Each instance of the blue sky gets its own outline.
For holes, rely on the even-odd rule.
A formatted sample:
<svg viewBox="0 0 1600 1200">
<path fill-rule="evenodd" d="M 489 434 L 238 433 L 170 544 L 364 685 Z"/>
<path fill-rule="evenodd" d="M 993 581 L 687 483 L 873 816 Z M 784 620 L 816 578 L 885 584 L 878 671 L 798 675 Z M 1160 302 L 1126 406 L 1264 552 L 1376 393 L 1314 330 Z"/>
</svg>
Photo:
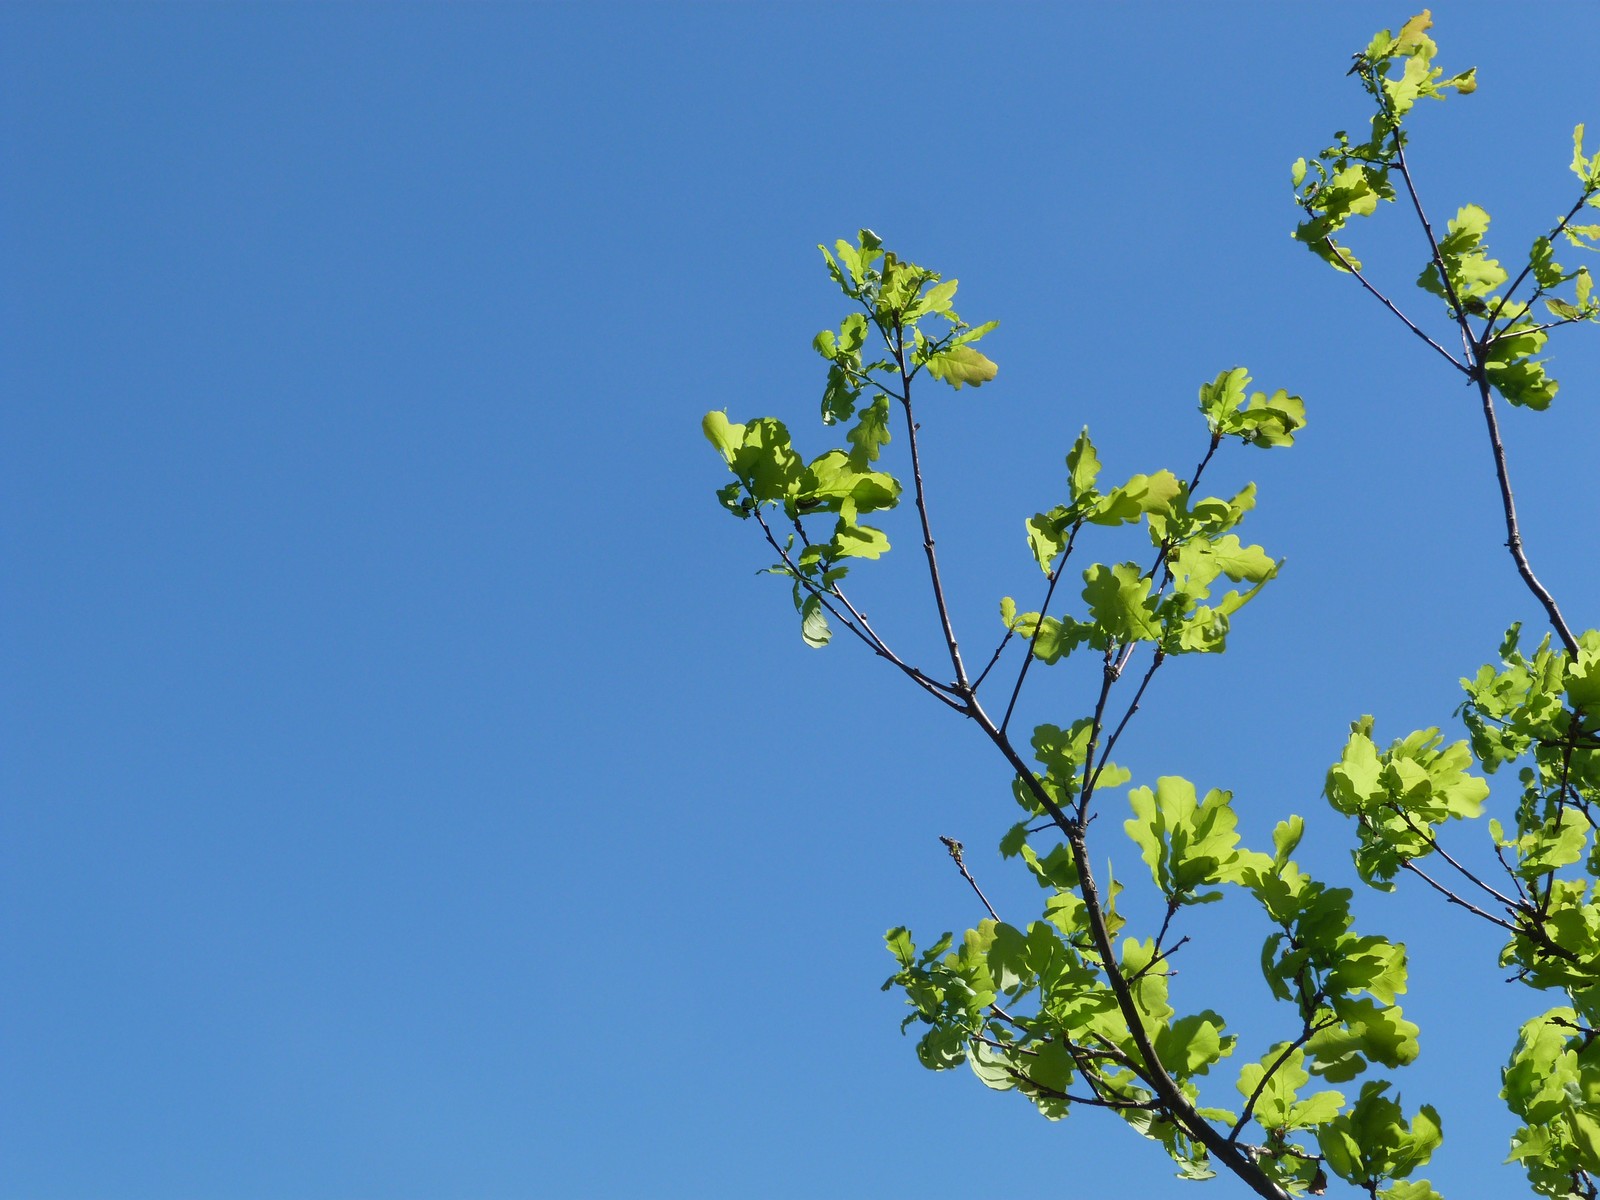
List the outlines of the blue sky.
<svg viewBox="0 0 1600 1200">
<path fill-rule="evenodd" d="M 842 315 L 813 247 L 869 224 L 904 256 L 961 278 L 963 316 L 998 320 L 995 384 L 927 404 L 926 467 L 957 621 L 975 645 L 997 634 L 996 600 L 1038 588 L 1020 522 L 1060 497 L 1063 451 L 1088 422 L 1110 475 L 1191 466 L 1203 444 L 1195 387 L 1231 365 L 1306 396 L 1311 424 L 1293 452 L 1221 459 L 1213 485 L 1261 484 L 1247 532 L 1288 563 L 1217 660 L 1174 663 L 1126 738 L 1128 766 L 1231 789 L 1256 843 L 1287 810 L 1308 815 L 1307 864 L 1346 880 L 1348 837 L 1317 796 L 1351 718 L 1373 712 L 1382 738 L 1451 719 L 1457 678 L 1488 659 L 1511 620 L 1537 620 L 1506 556 L 1480 420 L 1460 385 L 1358 291 L 1290 242 L 1289 162 L 1366 119 L 1347 56 L 1405 9 L 1344 5 L 7 5 L 0 12 L 0 388 L 4 392 L 0 787 L 0 1197 L 604 1197 L 1180 1193 L 1165 1161 L 1122 1127 L 1085 1112 L 1055 1126 L 962 1073 L 928 1075 L 899 1036 L 882 930 L 963 928 L 981 916 L 935 838 L 954 835 L 1001 912 L 1027 916 L 1035 888 L 991 849 L 1014 815 L 993 751 L 849 645 L 808 652 L 752 532 L 716 509 L 723 468 L 698 432 L 703 411 L 780 416 L 820 450 L 813 334 Z M 1422 113 L 1414 159 L 1437 218 L 1477 201 L 1510 259 L 1571 202 L 1570 127 L 1600 120 L 1593 80 L 1600 25 L 1588 6 L 1435 5 L 1444 66 L 1480 66 L 1479 94 Z M 1401 1082 L 1408 1105 L 1438 1103 L 1448 1139 L 1432 1178 L 1452 1197 L 1488 1194 L 1510 1124 L 1489 1097 L 1519 1020 L 1546 1005 L 1500 983 L 1489 934 L 1409 889 L 1357 899 L 1363 922 L 1409 941 L 1423 1059 Z M 1531 555 L 1579 627 L 1599 623 L 1592 491 L 1600 352 L 1581 329 L 1552 348 L 1564 391 L 1547 415 L 1511 414 L 1507 431 Z M 1199 913 L 1181 984 L 1261 1046 L 1282 1034 L 1264 1014 L 1248 917 Z M 896 553 L 862 577 L 863 602 L 908 654 L 931 662 L 939 645 L 903 518 Z M 1397 211 L 1358 239 L 1420 312 L 1418 245 Z M 1040 672 L 1027 718 L 1069 720 L 1084 704 L 1082 680 Z M 1136 886 L 1113 800 L 1098 849 Z"/>
</svg>

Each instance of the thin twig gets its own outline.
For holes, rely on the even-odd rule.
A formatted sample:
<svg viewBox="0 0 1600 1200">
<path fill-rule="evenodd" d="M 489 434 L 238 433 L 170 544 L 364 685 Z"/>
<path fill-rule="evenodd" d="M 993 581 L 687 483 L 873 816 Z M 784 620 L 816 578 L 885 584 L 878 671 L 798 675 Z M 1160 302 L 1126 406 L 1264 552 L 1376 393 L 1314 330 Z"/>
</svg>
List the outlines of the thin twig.
<svg viewBox="0 0 1600 1200">
<path fill-rule="evenodd" d="M 1553 597 L 1535 575 L 1523 548 L 1505 456 L 1486 368 L 1485 354 L 1490 337 L 1488 327 L 1481 339 L 1473 335 L 1469 319 L 1444 262 L 1440 248 L 1422 204 L 1405 158 L 1403 140 L 1397 133 L 1395 139 L 1397 166 L 1416 215 L 1429 244 L 1431 259 L 1438 273 L 1447 302 L 1454 313 L 1463 341 L 1464 351 L 1471 365 L 1469 375 L 1477 384 L 1493 453 L 1508 535 L 1507 545 L 1522 579 L 1545 610 L 1557 634 L 1571 655 L 1578 655 L 1577 643 Z"/>
<path fill-rule="evenodd" d="M 1381 291 L 1372 284 L 1329 237 L 1324 239 L 1325 245 L 1339 261 L 1341 266 L 1350 274 L 1372 295 L 1410 330 L 1446 359 L 1452 366 L 1464 373 L 1469 373 L 1470 369 L 1418 326 Z"/>
<path fill-rule="evenodd" d="M 1454 314 L 1462 338 L 1464 355 L 1474 368 L 1467 373 L 1481 375 L 1481 366 L 1474 353 L 1476 343 L 1468 317 L 1443 258 L 1437 239 L 1421 202 L 1404 154 L 1404 137 L 1399 133 L 1397 121 L 1394 136 L 1397 167 L 1404 183 L 1414 211 L 1428 241 L 1431 261 L 1437 269 L 1446 300 Z M 1382 104 L 1387 112 L 1387 103 Z"/>
<path fill-rule="evenodd" d="M 1402 864 L 1404 868 L 1417 876 L 1439 893 L 1449 902 L 1464 908 L 1492 924 L 1515 934 L 1521 931 L 1518 926 L 1491 914 L 1461 897 L 1435 880 L 1412 861 L 1408 860 Z"/>
<path fill-rule="evenodd" d="M 1131 702 L 1107 742 L 1099 765 L 1095 770 L 1089 789 L 1091 793 L 1098 786 L 1100 776 L 1122 733 L 1131 718 L 1138 710 L 1144 693 L 1157 669 L 1162 665 L 1166 657 L 1165 652 L 1158 646 Z"/>
<path fill-rule="evenodd" d="M 1487 318 L 1481 342 L 1486 345 L 1493 340 L 1492 333 L 1494 324 L 1511 298 L 1534 268 L 1531 256 L 1529 262 L 1507 289 Z M 1585 206 L 1590 194 L 1585 193 L 1545 236 L 1547 241 L 1553 243 L 1571 221 Z"/>
<path fill-rule="evenodd" d="M 1241 1115 L 1227 1137 L 1230 1142 L 1236 1141 L 1253 1115 L 1254 1110 L 1269 1081 L 1296 1051 L 1308 1043 L 1318 1032 L 1339 1023 L 1336 1017 L 1320 1023 L 1307 1023 L 1301 1035 L 1285 1047 L 1266 1070 L 1247 1100 Z"/>
<path fill-rule="evenodd" d="M 915 493 L 915 501 L 920 520 L 931 583 L 958 690 L 963 693 L 970 693 L 969 682 L 949 614 L 935 551 L 935 545 L 928 513 L 917 439 L 917 424 L 914 418 L 910 394 L 910 379 L 905 360 L 903 328 L 897 325 L 891 347 L 901 375 L 903 391 L 900 397 L 906 421 Z"/>
<path fill-rule="evenodd" d="M 1492 897 L 1509 911 L 1514 910 L 1518 907 L 1517 903 L 1485 882 L 1449 854 L 1429 830 L 1418 826 L 1409 813 L 1395 805 L 1390 805 L 1391 811 L 1395 812 L 1412 832 L 1424 840 L 1426 845 L 1461 875 Z"/>
<path fill-rule="evenodd" d="M 824 589 L 802 573 L 785 546 L 779 543 L 757 506 L 753 513 L 769 544 L 778 554 L 796 582 L 819 601 L 833 618 L 861 640 L 878 656 L 890 662 L 931 695 L 956 711 L 964 711 L 963 705 L 946 693 L 943 686 L 898 657 L 870 627 L 837 588 Z M 836 598 L 842 602 L 853 617 L 862 622 L 865 628 L 859 627 L 840 613 L 831 601 Z"/>
<path fill-rule="evenodd" d="M 1053 594 L 1069 560 L 1077 534 L 1083 525 L 1081 521 L 1073 525 L 1059 562 L 1051 572 L 1045 596 L 1038 614 L 1038 622 L 1029 641 L 1026 655 L 1020 668 L 999 728 L 1003 734 L 1007 728 L 1035 654 L 1035 648 L 1042 632 Z"/>
<path fill-rule="evenodd" d="M 1094 784 L 1099 772 L 1091 774 L 1100 735 L 1103 729 L 1104 710 L 1111 690 L 1120 676 L 1122 665 L 1113 663 L 1113 647 L 1108 645 L 1105 655 L 1101 686 L 1092 718 L 1089 738 L 1082 770 L 1083 782 L 1077 809 L 1077 821 L 1080 826 L 1084 823 L 1089 802 L 1093 794 Z"/>
<path fill-rule="evenodd" d="M 969 884 L 993 920 L 1000 922 L 999 916 L 977 883 L 964 862 L 963 855 L 963 843 L 944 835 L 940 835 L 939 840 L 944 844 L 962 876 Z"/>
</svg>

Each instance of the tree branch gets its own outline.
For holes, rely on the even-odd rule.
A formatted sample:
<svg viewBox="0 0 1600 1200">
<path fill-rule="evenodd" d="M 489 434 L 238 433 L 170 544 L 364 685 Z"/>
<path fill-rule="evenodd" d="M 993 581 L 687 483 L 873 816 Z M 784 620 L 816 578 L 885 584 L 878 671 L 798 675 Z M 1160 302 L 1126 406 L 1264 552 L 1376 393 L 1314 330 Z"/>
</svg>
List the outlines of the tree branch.
<svg viewBox="0 0 1600 1200">
<path fill-rule="evenodd" d="M 1287 1194 L 1239 1148 L 1198 1114 L 1163 1066 L 1144 1027 L 1143 1016 L 1118 963 L 1088 853 L 1083 822 L 1068 817 L 1043 788 L 1037 778 L 974 698 L 968 698 L 969 713 L 1009 762 L 1040 805 L 1050 815 L 1065 836 L 1079 879 L 1079 893 L 1084 902 L 1090 935 L 1108 982 L 1143 1066 L 1141 1073 L 1161 1100 L 1172 1119 L 1264 1200 L 1286 1200 Z"/>
<path fill-rule="evenodd" d="M 1361 285 L 1410 330 L 1446 359 L 1457 370 L 1468 373 L 1471 369 L 1460 361 L 1418 326 L 1381 291 L 1373 285 L 1355 265 L 1348 259 L 1340 248 L 1329 237 L 1324 239 L 1325 246 L 1339 262 L 1343 269 L 1355 278 Z"/>
<path fill-rule="evenodd" d="M 928 514 L 917 439 L 918 425 L 914 418 L 910 390 L 910 379 L 905 360 L 903 326 L 895 326 L 895 338 L 891 346 L 901 376 L 903 390 L 900 398 L 906 421 L 914 485 L 916 507 L 919 515 L 931 582 L 943 632 L 955 674 L 956 688 L 961 693 L 970 692 L 970 686 L 949 614 L 935 550 L 935 545 Z"/>
<path fill-rule="evenodd" d="M 963 855 L 963 843 L 942 834 L 938 839 L 944 844 L 962 876 L 971 887 L 993 920 L 1000 921 L 997 913 L 977 883 L 964 862 Z"/>
<path fill-rule="evenodd" d="M 1422 205 L 1405 157 L 1403 140 L 1397 132 L 1395 138 L 1397 166 L 1416 215 L 1428 241 L 1432 263 L 1437 271 L 1448 303 L 1455 314 L 1471 369 L 1469 375 L 1477 384 L 1493 453 L 1507 530 L 1507 545 L 1523 581 L 1544 609 L 1556 633 L 1570 654 L 1577 656 L 1577 643 L 1553 597 L 1536 576 L 1524 551 L 1484 357 L 1491 335 L 1492 319 L 1482 338 L 1474 337 L 1469 320 L 1440 252 L 1439 245 Z M 1518 285 L 1526 276 L 1526 271 L 1518 279 Z"/>
<path fill-rule="evenodd" d="M 789 570 L 793 579 L 811 595 L 815 596 L 833 618 L 861 640 L 878 656 L 890 662 L 931 695 L 956 711 L 964 711 L 963 705 L 949 694 L 947 686 L 934 681 L 919 670 L 900 659 L 872 629 L 836 586 L 825 590 L 800 571 L 785 546 L 779 543 L 757 505 L 752 512 L 768 542 Z M 861 623 L 859 627 L 840 613 L 830 601 L 838 599 L 855 619 Z"/>
<path fill-rule="evenodd" d="M 1575 658 L 1578 653 L 1578 643 L 1552 595 L 1535 575 L 1524 549 L 1502 441 L 1494 406 L 1493 397 L 1479 349 L 1475 347 L 1475 376 L 1494 460 L 1507 533 L 1506 545 L 1525 584 L 1544 609 L 1555 631 L 1569 654 Z"/>
<path fill-rule="evenodd" d="M 1045 596 L 1039 611 L 1039 620 L 1029 641 L 1027 653 L 1021 666 L 1002 720 L 999 727 L 1002 733 L 1007 729 L 1027 674 L 1035 657 L 1034 652 L 1056 587 L 1072 551 L 1076 536 L 1082 526 L 1081 520 L 1073 525 L 1059 562 L 1052 571 Z"/>
</svg>

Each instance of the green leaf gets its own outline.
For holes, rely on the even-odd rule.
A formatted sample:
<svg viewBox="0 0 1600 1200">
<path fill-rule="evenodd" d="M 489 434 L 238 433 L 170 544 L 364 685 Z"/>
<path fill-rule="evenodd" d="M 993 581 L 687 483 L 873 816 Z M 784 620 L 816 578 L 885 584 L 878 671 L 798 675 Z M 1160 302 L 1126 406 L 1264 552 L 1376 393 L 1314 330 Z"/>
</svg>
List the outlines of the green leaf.
<svg viewBox="0 0 1600 1200">
<path fill-rule="evenodd" d="M 1417 1040 L 1418 1026 L 1404 1019 L 1401 1008 L 1364 998 L 1340 999 L 1333 1007 L 1341 1023 L 1318 1032 L 1306 1045 L 1312 1059 L 1310 1070 L 1331 1082 L 1350 1080 L 1367 1068 L 1367 1060 L 1392 1068 L 1403 1066 L 1415 1060 L 1420 1048 Z"/>
<path fill-rule="evenodd" d="M 733 424 L 729 422 L 725 411 L 710 411 L 702 419 L 702 429 L 704 434 L 711 443 L 722 455 L 727 463 L 732 464 L 735 452 L 743 443 L 745 426 L 741 424 Z"/>
<path fill-rule="evenodd" d="M 1154 1041 L 1157 1056 L 1174 1079 L 1183 1080 L 1207 1073 L 1212 1065 L 1232 1052 L 1235 1038 L 1221 1034 L 1226 1022 L 1214 1011 L 1207 1011 L 1182 1018 L 1160 1029 Z"/>
<path fill-rule="evenodd" d="M 1064 551 L 1067 539 L 1066 529 L 1070 515 L 1065 508 L 1058 506 L 1047 513 L 1036 514 L 1025 522 L 1030 550 L 1042 572 L 1048 575 L 1056 558 Z"/>
<path fill-rule="evenodd" d="M 1378 1200 L 1443 1200 L 1442 1196 L 1433 1188 L 1427 1180 L 1407 1180 L 1394 1183 L 1378 1193 Z"/>
<path fill-rule="evenodd" d="M 1259 1062 L 1242 1066 L 1236 1088 L 1247 1100 L 1261 1089 L 1253 1114 L 1254 1121 L 1265 1130 L 1311 1128 L 1331 1121 L 1344 1105 L 1344 1096 L 1334 1091 L 1319 1092 L 1304 1100 L 1299 1099 L 1299 1092 L 1312 1078 L 1304 1068 L 1305 1050 L 1296 1048 L 1284 1056 L 1289 1044 L 1280 1043 L 1271 1048 Z"/>
<path fill-rule="evenodd" d="M 1401 1179 L 1428 1161 L 1443 1139 L 1437 1111 L 1424 1104 L 1410 1123 L 1406 1122 L 1399 1104 L 1386 1096 L 1388 1083 L 1367 1082 L 1351 1110 L 1318 1130 L 1318 1140 L 1330 1168 L 1347 1181 L 1360 1186 L 1384 1180 Z"/>
<path fill-rule="evenodd" d="M 876 461 L 879 456 L 880 448 L 892 441 L 889 426 L 889 402 L 886 396 L 880 395 L 866 409 L 862 410 L 856 425 L 847 433 L 847 440 L 851 443 L 850 462 L 857 471 L 865 471 L 869 463 Z"/>
<path fill-rule="evenodd" d="M 1091 493 L 1101 465 L 1089 436 L 1088 427 L 1085 426 L 1065 458 L 1069 474 L 1069 495 L 1075 503 L 1085 498 Z"/>
<path fill-rule="evenodd" d="M 890 549 L 889 539 L 882 531 L 869 526 L 845 522 L 842 518 L 835 531 L 832 544 L 837 557 L 855 557 L 875 559 Z"/>
<path fill-rule="evenodd" d="M 1106 634 L 1120 642 L 1160 639 L 1161 629 L 1156 613 L 1156 603 L 1151 594 L 1151 581 L 1137 564 L 1129 562 L 1110 567 L 1098 563 L 1084 572 L 1085 585 L 1082 596 L 1096 625 Z"/>
<path fill-rule="evenodd" d="M 1255 392 L 1246 400 L 1246 389 L 1251 380 L 1246 368 L 1237 367 L 1221 373 L 1212 381 L 1200 387 L 1200 406 L 1214 437 L 1235 436 L 1246 444 L 1264 448 L 1292 445 L 1295 432 L 1305 425 L 1305 406 L 1303 400 L 1281 389 L 1269 396 L 1263 392 Z"/>
<path fill-rule="evenodd" d="M 801 629 L 803 641 L 812 648 L 821 648 L 831 640 L 831 631 L 820 598 L 814 595 L 808 595 L 804 601 L 801 609 L 802 623 Z"/>
<path fill-rule="evenodd" d="M 926 359 L 924 364 L 931 375 L 958 390 L 965 384 L 977 387 L 995 378 L 998 370 L 997 365 L 976 349 L 963 345 L 957 345 L 932 355 Z"/>
<path fill-rule="evenodd" d="M 1288 861 L 1290 856 L 1299 843 L 1304 833 L 1304 819 L 1297 815 L 1292 815 L 1286 820 L 1278 823 L 1273 832 L 1274 851 L 1274 866 L 1280 870 Z"/>
<path fill-rule="evenodd" d="M 1482 243 L 1490 222 L 1490 216 L 1477 205 L 1467 204 L 1448 223 L 1448 234 L 1438 242 L 1438 257 L 1445 267 L 1447 277 L 1457 299 L 1467 308 L 1467 301 L 1475 299 L 1486 302 L 1492 291 L 1506 280 L 1507 274 L 1497 261 L 1488 258 Z M 1418 286 L 1448 301 L 1449 296 L 1438 270 L 1439 262 L 1430 262 L 1419 277 Z"/>
<path fill-rule="evenodd" d="M 1220 898 L 1220 892 L 1198 892 L 1205 885 L 1238 880 L 1242 858 L 1237 846 L 1236 820 L 1229 793 L 1214 789 L 1197 803 L 1195 785 L 1180 777 L 1161 777 L 1154 791 L 1144 787 L 1131 790 L 1128 797 L 1135 815 L 1123 827 L 1139 848 L 1156 884 L 1170 901 L 1181 904 L 1206 903 Z"/>
<path fill-rule="evenodd" d="M 959 283 L 953 279 L 938 284 L 927 291 L 908 315 L 912 317 L 930 314 L 951 316 L 951 305 Z"/>
</svg>

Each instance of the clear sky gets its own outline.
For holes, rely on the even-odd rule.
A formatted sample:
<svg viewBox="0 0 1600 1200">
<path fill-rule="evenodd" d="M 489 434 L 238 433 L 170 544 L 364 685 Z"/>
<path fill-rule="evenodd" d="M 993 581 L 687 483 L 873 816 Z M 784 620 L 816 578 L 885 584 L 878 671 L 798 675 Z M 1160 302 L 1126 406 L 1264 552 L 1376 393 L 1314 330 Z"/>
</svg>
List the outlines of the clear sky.
<svg viewBox="0 0 1600 1200">
<path fill-rule="evenodd" d="M 0 8 L 0 555 L 0 1080 L 0 1196 L 34 1200 L 1182 1194 L 1164 1157 L 1091 1111 L 1055 1126 L 963 1073 L 927 1074 L 899 1034 L 881 932 L 902 921 L 931 934 L 981 917 L 936 838 L 954 835 L 1003 914 L 1031 917 L 1037 890 L 992 849 L 1014 816 L 1002 764 L 955 721 L 847 644 L 809 652 L 751 530 L 716 509 L 723 468 L 698 431 L 704 410 L 778 415 L 820 449 L 813 333 L 843 315 L 813 247 L 869 224 L 904 256 L 962 279 L 962 315 L 997 320 L 994 384 L 929 401 L 926 468 L 957 620 L 975 645 L 998 633 L 997 598 L 1038 589 L 1020 522 L 1061 497 L 1061 454 L 1088 422 L 1110 475 L 1192 465 L 1202 444 L 1196 385 L 1236 363 L 1306 396 L 1311 424 L 1291 453 L 1236 452 L 1214 467 L 1216 487 L 1261 483 L 1249 532 L 1288 566 L 1237 625 L 1227 656 L 1165 671 L 1127 740 L 1129 767 L 1231 788 L 1255 843 L 1290 809 L 1308 814 L 1307 864 L 1348 880 L 1347 834 L 1317 795 L 1351 718 L 1374 712 L 1382 739 L 1450 719 L 1460 677 L 1491 656 L 1508 622 L 1538 619 L 1506 557 L 1480 419 L 1459 383 L 1365 297 L 1290 241 L 1289 163 L 1366 119 L 1347 56 L 1410 12 L 1383 4 L 9 5 Z M 1600 20 L 1592 6 L 1442 3 L 1434 6 L 1444 66 L 1480 66 L 1480 92 L 1420 114 L 1416 166 L 1439 219 L 1471 200 L 1493 213 L 1492 241 L 1511 260 L 1571 201 L 1570 128 L 1600 121 Z M 1452 1199 L 1517 1191 L 1494 1090 L 1518 1020 L 1548 1005 L 1500 983 L 1493 937 L 1414 890 L 1357 899 L 1363 923 L 1409 941 L 1424 1057 L 1401 1081 L 1407 1105 L 1439 1104 L 1447 1140 L 1433 1178 Z M 1600 341 L 1580 329 L 1552 348 L 1564 388 L 1551 413 L 1507 418 L 1531 554 L 1580 627 L 1600 623 L 1594 492 Z M 1180 981 L 1187 1007 L 1217 1006 L 1258 1051 L 1284 1033 L 1262 1016 L 1258 929 L 1242 908 L 1196 915 Z M 896 553 L 860 577 L 863 602 L 908 654 L 931 662 L 939 647 L 904 519 Z M 1357 239 L 1420 312 L 1418 245 L 1397 211 Z M 1041 672 L 1028 718 L 1066 720 L 1083 711 L 1082 680 Z M 1112 797 L 1096 848 L 1138 889 Z"/>
</svg>

